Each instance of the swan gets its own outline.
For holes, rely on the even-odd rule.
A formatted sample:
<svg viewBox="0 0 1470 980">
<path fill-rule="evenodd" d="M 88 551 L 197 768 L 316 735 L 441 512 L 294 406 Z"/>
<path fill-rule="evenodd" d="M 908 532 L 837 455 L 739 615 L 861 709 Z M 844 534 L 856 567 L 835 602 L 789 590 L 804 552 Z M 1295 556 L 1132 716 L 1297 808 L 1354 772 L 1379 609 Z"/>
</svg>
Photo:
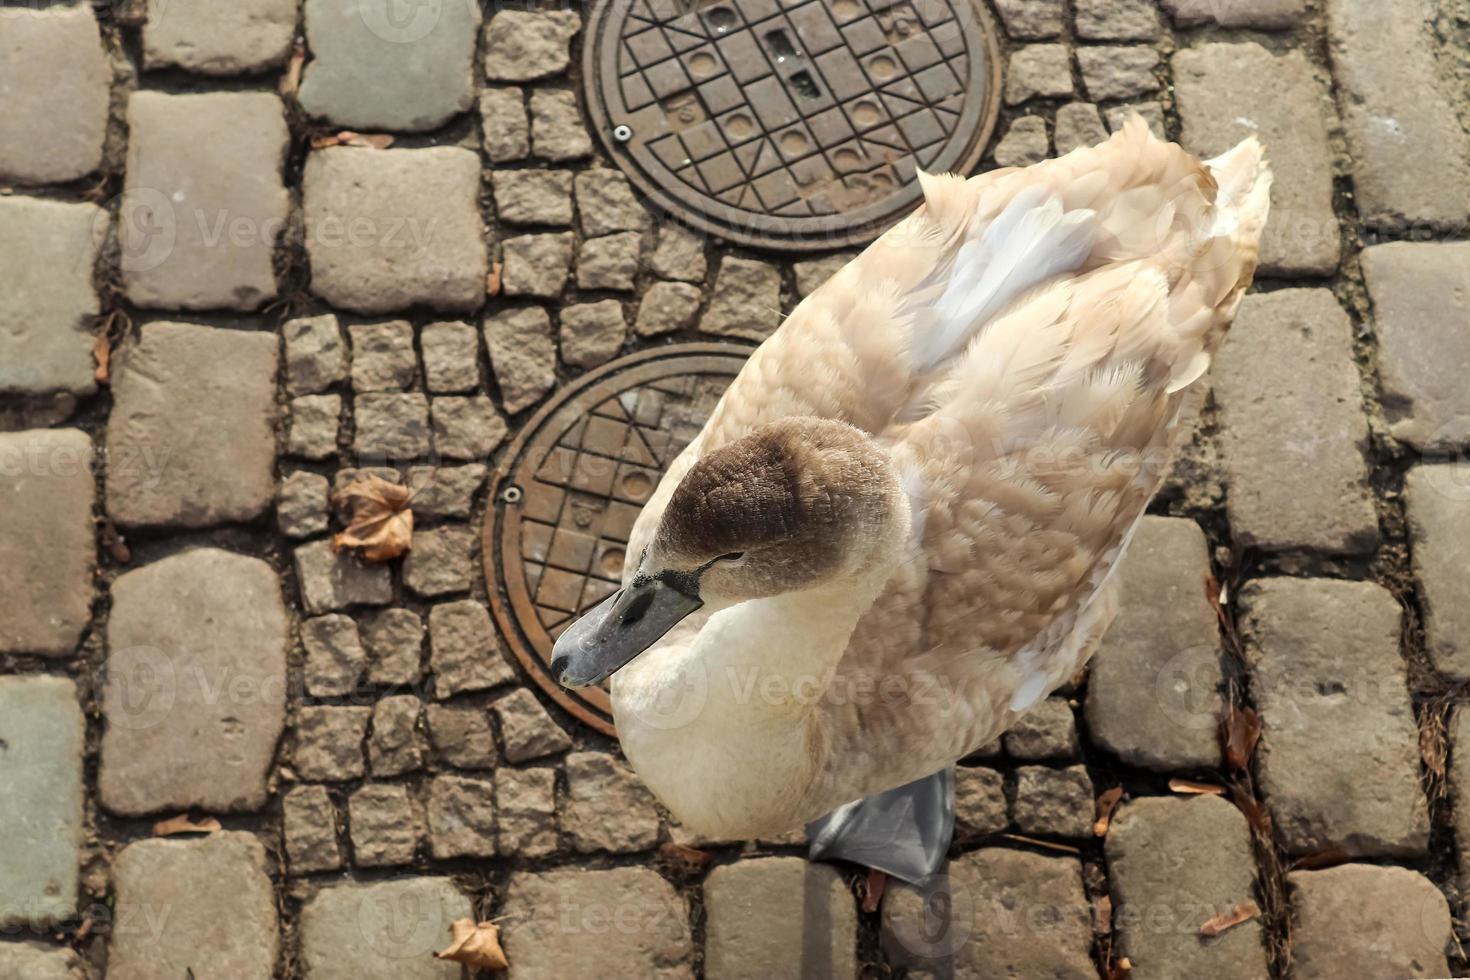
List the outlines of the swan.
<svg viewBox="0 0 1470 980">
<path fill-rule="evenodd" d="M 809 823 L 848 841 L 872 868 L 905 849 L 904 833 L 923 837 L 920 862 L 889 861 L 910 881 L 933 871 L 950 841 L 953 764 L 1002 732 L 1087 662 L 1116 610 L 1116 570 L 1133 531 L 1169 466 L 1184 402 L 1209 365 L 1254 274 L 1272 175 L 1254 138 L 1207 163 L 1154 136 L 1136 114 L 1106 142 L 1028 167 L 999 169 L 973 177 L 919 174 L 923 203 L 804 300 L 749 359 L 696 438 L 670 467 L 633 528 L 622 587 L 560 635 L 551 670 L 568 687 L 608 682 L 619 737 L 630 764 L 683 827 L 711 839 L 772 838 Z"/>
</svg>

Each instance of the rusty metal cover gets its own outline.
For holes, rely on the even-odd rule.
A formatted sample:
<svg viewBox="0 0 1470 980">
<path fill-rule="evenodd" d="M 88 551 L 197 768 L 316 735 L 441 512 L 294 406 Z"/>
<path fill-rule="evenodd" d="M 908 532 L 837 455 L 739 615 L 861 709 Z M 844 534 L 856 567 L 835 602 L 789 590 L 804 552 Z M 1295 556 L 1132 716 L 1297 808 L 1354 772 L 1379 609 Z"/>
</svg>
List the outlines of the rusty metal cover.
<svg viewBox="0 0 1470 980">
<path fill-rule="evenodd" d="M 999 107 L 999 50 L 992 22 L 979 0 L 602 0 L 589 13 L 583 75 L 591 118 L 616 162 L 655 203 L 696 227 L 736 242 L 775 249 L 833 248 L 869 241 L 913 208 L 920 198 L 915 170 L 969 172 L 978 162 L 993 131 Z"/>
<path fill-rule="evenodd" d="M 548 666 L 555 637 L 582 612 L 618 588 L 629 531 L 667 466 L 698 433 L 727 386 L 742 367 L 751 349 L 734 344 L 683 344 L 652 349 L 616 360 L 562 388 L 525 426 L 510 447 L 496 476 L 494 504 L 486 520 L 484 556 L 492 610 L 514 654 L 543 690 L 583 721 L 606 733 L 614 734 L 609 700 L 603 688 L 565 690 L 550 675 Z"/>
</svg>

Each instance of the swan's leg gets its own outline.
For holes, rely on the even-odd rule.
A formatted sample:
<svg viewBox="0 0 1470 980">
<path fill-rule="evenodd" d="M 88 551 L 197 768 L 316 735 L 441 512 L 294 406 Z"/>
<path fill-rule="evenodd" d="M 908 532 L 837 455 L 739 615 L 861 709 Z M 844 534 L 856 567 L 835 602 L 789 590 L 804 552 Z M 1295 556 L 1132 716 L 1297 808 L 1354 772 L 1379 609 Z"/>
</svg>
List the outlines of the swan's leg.
<svg viewBox="0 0 1470 980">
<path fill-rule="evenodd" d="M 938 872 L 943 865 L 953 833 L 955 814 L 955 771 L 952 765 L 937 773 L 896 788 L 845 805 L 806 825 L 810 860 L 844 860 L 881 871 L 911 884 Z"/>
</svg>

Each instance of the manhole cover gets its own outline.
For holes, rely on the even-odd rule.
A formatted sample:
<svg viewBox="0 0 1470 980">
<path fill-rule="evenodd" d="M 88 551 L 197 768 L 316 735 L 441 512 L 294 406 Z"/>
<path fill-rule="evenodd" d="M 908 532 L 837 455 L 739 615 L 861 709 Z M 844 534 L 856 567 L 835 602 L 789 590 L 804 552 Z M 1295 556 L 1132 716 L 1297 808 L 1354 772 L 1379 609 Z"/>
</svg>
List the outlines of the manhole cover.
<svg viewBox="0 0 1470 980">
<path fill-rule="evenodd" d="M 918 204 L 915 170 L 969 172 L 979 160 L 994 127 L 999 105 L 999 52 L 991 19 L 973 0 L 603 0 L 589 15 L 584 71 L 592 121 L 617 162 L 652 200 L 697 227 L 730 240 L 777 249 L 830 248 L 869 241 Z"/>
<path fill-rule="evenodd" d="M 555 682 L 548 669 L 554 639 L 577 615 L 619 588 L 626 543 L 635 519 L 672 460 L 697 435 L 722 394 L 746 360 L 750 349 L 731 344 L 687 344 L 653 349 L 615 361 L 571 383 L 531 419 L 512 444 L 497 474 L 495 500 L 485 535 L 486 572 L 493 612 L 516 657 L 547 693 L 587 723 L 611 735 L 613 728 L 608 696 L 601 687 L 568 691 Z"/>
</svg>

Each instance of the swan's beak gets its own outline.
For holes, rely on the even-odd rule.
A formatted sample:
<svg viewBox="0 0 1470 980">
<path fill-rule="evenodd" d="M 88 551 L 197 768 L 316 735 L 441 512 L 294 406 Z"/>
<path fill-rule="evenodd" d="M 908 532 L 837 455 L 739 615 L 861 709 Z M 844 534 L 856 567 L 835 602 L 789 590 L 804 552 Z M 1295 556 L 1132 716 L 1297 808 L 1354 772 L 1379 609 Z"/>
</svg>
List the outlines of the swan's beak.
<svg viewBox="0 0 1470 980">
<path fill-rule="evenodd" d="M 593 608 L 561 634 L 554 646 L 550 672 L 565 687 L 580 687 L 600 683 L 655 643 L 679 622 L 704 604 L 697 594 L 697 581 L 682 581 L 672 584 L 663 578 L 640 577 Z"/>
</svg>

